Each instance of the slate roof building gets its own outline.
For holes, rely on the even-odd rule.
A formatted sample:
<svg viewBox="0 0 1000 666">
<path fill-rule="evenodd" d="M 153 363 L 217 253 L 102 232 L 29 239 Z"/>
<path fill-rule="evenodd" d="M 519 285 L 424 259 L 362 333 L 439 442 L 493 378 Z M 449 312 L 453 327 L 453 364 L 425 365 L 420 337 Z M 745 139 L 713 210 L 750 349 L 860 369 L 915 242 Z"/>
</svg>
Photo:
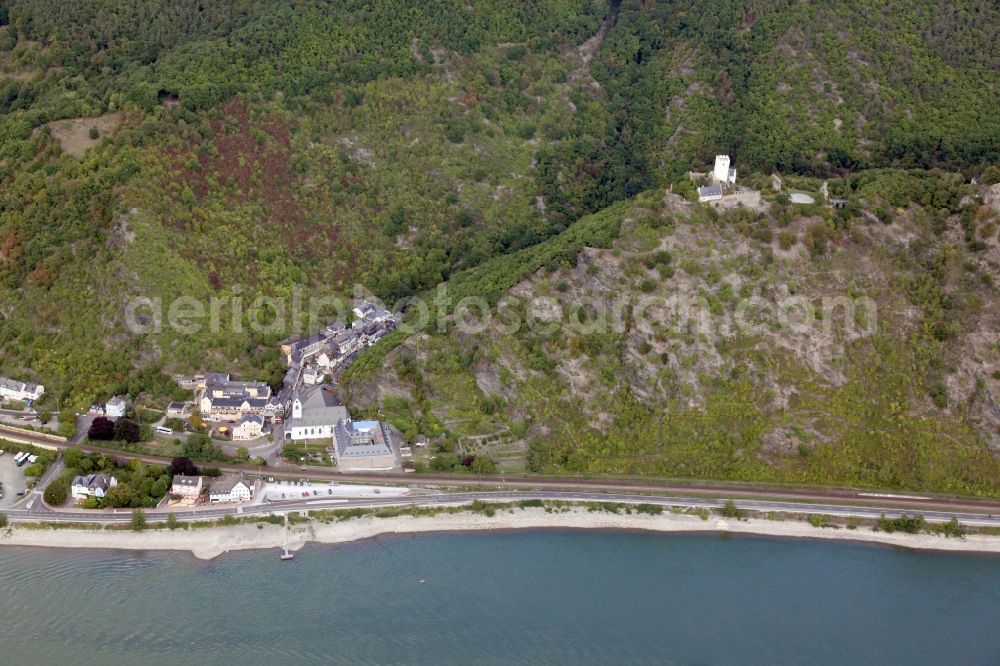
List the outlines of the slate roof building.
<svg viewBox="0 0 1000 666">
<path fill-rule="evenodd" d="M 0 377 L 0 399 L 16 401 L 27 401 L 32 402 L 39 399 L 44 392 L 44 386 L 37 384 L 31 384 L 11 379 L 4 377 Z"/>
<path fill-rule="evenodd" d="M 388 428 L 385 424 L 377 421 L 353 421 L 347 419 L 338 421 L 334 429 L 333 452 L 341 471 L 382 471 L 395 469 L 397 462 Z"/>
<path fill-rule="evenodd" d="M 183 497 L 190 497 L 197 498 L 201 493 L 203 489 L 203 477 L 199 476 L 176 475 L 172 477 L 171 494 Z"/>
<path fill-rule="evenodd" d="M 285 439 L 298 440 L 325 439 L 329 441 L 333 436 L 333 429 L 339 421 L 349 419 L 347 409 L 338 401 L 333 393 L 321 386 L 293 394 L 291 409 L 291 417 L 285 424 Z"/>
<path fill-rule="evenodd" d="M 90 474 L 92 475 L 77 476 L 73 478 L 71 485 L 71 495 L 74 500 L 84 499 L 90 497 L 103 498 L 110 489 L 117 486 L 117 480 L 112 476 L 105 474 Z"/>
<path fill-rule="evenodd" d="M 698 190 L 699 202 L 704 202 L 721 200 L 723 196 L 723 187 L 720 185 L 714 184 L 716 185 L 710 185 L 699 187 Z"/>
<path fill-rule="evenodd" d="M 252 498 L 254 490 L 254 484 L 248 481 L 242 473 L 223 476 L 211 482 L 209 493 L 210 501 L 214 503 L 225 502 L 241 502 L 248 501 Z"/>
</svg>

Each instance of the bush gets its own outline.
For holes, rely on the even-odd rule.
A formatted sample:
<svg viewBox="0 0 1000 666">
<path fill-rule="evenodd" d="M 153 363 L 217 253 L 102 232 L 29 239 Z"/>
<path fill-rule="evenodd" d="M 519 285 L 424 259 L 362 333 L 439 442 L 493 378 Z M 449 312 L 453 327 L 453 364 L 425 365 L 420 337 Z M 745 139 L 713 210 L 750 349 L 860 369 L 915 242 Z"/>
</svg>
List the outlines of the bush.
<svg viewBox="0 0 1000 666">
<path fill-rule="evenodd" d="M 472 472 L 478 474 L 492 474 L 496 473 L 496 467 L 494 462 L 490 458 L 483 456 L 476 456 L 472 463 L 469 467 Z"/>
<path fill-rule="evenodd" d="M 947 407 L 949 403 L 949 399 L 947 389 L 944 384 L 938 383 L 930 387 L 928 394 L 934 403 L 939 409 L 943 409 Z"/>
<path fill-rule="evenodd" d="M 88 439 L 96 441 L 109 441 L 113 439 L 115 435 L 115 423 L 109 418 L 103 416 L 99 416 L 92 421 L 87 435 Z"/>
<path fill-rule="evenodd" d="M 67 439 L 73 438 L 77 433 L 76 424 L 74 420 L 67 420 L 65 421 L 60 421 L 57 430 L 58 435 Z"/>
<path fill-rule="evenodd" d="M 45 490 L 43 496 L 44 501 L 50 505 L 58 506 L 64 504 L 68 496 L 68 490 L 65 483 L 58 478 L 51 481 Z"/>
<path fill-rule="evenodd" d="M 786 251 L 790 249 L 794 246 L 798 239 L 796 234 L 790 231 L 785 230 L 780 232 L 778 236 L 779 247 L 783 250 Z"/>
<path fill-rule="evenodd" d="M 812 257 L 818 257 L 826 254 L 828 250 L 828 243 L 830 235 L 828 227 L 823 222 L 817 222 L 810 226 L 807 231 L 805 244 L 809 250 Z"/>
<path fill-rule="evenodd" d="M 899 531 L 911 534 L 916 534 L 922 531 L 924 527 L 924 519 L 922 515 L 909 516 L 904 514 L 894 519 L 887 519 L 883 513 L 878 520 L 875 529 L 877 531 L 884 531 L 890 533 Z"/>
<path fill-rule="evenodd" d="M 965 535 L 965 529 L 954 516 L 950 521 L 941 525 L 937 528 L 945 537 L 962 539 Z"/>
<path fill-rule="evenodd" d="M 495 515 L 495 506 L 481 500 L 474 500 L 469 506 L 469 510 L 475 513 L 481 513 L 488 517 L 491 517 Z"/>
<path fill-rule="evenodd" d="M 99 130 L 95 127 L 91 127 L 89 130 L 88 135 L 91 140 L 96 140 L 99 138 L 100 134 Z"/>
<path fill-rule="evenodd" d="M 134 489 L 124 483 L 120 483 L 114 487 L 109 489 L 104 499 L 104 505 L 116 508 L 123 508 L 131 506 L 132 501 L 135 497 Z"/>
<path fill-rule="evenodd" d="M 465 127 L 459 122 L 451 122 L 447 124 L 445 131 L 446 138 L 452 143 L 459 144 L 464 141 L 465 133 Z"/>
<path fill-rule="evenodd" d="M 113 431 L 114 439 L 124 441 L 130 443 L 135 443 L 141 441 L 142 432 L 139 423 L 131 419 L 125 418 L 120 418 L 115 422 Z"/>
<path fill-rule="evenodd" d="M 36 477 L 41 476 L 44 472 L 44 466 L 40 463 L 34 463 L 25 468 L 24 471 L 25 476 Z"/>
<path fill-rule="evenodd" d="M 66 468 L 71 469 L 77 469 L 81 468 L 82 462 L 86 455 L 79 447 L 69 447 L 63 451 L 63 458 Z"/>
<path fill-rule="evenodd" d="M 7 514 L 4 514 L 0 513 L 0 528 L 3 528 L 8 526 L 8 519 L 6 515 Z"/>
<path fill-rule="evenodd" d="M 725 504 L 718 511 L 721 516 L 728 518 L 741 519 L 745 518 L 747 513 L 745 510 L 738 508 L 733 500 L 726 500 Z"/>
<path fill-rule="evenodd" d="M 141 532 L 147 528 L 147 523 L 145 515 L 140 509 L 137 508 L 132 511 L 131 526 L 133 531 Z"/>
<path fill-rule="evenodd" d="M 176 457 L 172 459 L 169 472 L 171 476 L 183 475 L 186 476 L 195 476 L 199 474 L 199 471 L 197 467 L 189 458 L 183 457 Z"/>
</svg>

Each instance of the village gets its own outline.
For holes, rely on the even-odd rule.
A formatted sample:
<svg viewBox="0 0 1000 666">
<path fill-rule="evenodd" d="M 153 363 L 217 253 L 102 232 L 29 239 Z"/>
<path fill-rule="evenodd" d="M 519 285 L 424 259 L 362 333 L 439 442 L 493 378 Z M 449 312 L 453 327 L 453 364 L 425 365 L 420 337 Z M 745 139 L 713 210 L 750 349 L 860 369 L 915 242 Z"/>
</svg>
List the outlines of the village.
<svg viewBox="0 0 1000 666">
<path fill-rule="evenodd" d="M 198 461 L 257 463 L 262 473 L 220 473 L 217 468 L 194 463 L 182 454 L 166 475 L 145 479 L 133 474 L 128 462 L 73 450 L 61 457 L 44 453 L 42 461 L 28 450 L 6 457 L 0 450 L 0 506 L 13 505 L 34 487 L 52 486 L 50 470 L 62 472 L 66 498 L 53 504 L 95 509 L 135 506 L 174 508 L 255 504 L 315 498 L 348 498 L 383 497 L 410 492 L 402 488 L 276 479 L 263 473 L 263 467 L 291 466 L 305 473 L 312 464 L 341 472 L 382 473 L 413 471 L 413 466 L 402 461 L 411 456 L 398 431 L 385 421 L 353 418 L 338 396 L 336 384 L 340 374 L 365 348 L 371 347 L 396 328 L 399 317 L 364 300 L 352 310 L 350 323 L 335 320 L 318 332 L 280 342 L 280 351 L 288 368 L 277 392 L 267 382 L 239 379 L 221 371 L 172 377 L 181 389 L 191 390 L 191 400 L 170 402 L 163 411 L 132 404 L 127 396 L 117 395 L 77 416 L 76 433 L 67 443 L 101 445 L 104 440 L 127 449 L 133 443 L 147 450 L 173 441 L 187 446 L 197 441 L 204 447 Z M 44 393 L 45 387 L 0 377 L 1 418 L 8 421 L 39 421 L 34 405 Z M 5 480 L 13 491 L 3 498 Z M 48 425 L 54 422 L 47 414 L 41 418 Z"/>
<path fill-rule="evenodd" d="M 343 472 L 402 472 L 410 450 L 390 424 L 377 420 L 353 418 L 337 395 L 336 379 L 363 349 L 373 346 L 397 326 L 398 317 L 366 300 L 352 310 L 350 324 L 338 319 L 312 334 L 280 342 L 280 351 L 288 367 L 278 392 L 265 382 L 239 379 L 220 371 L 173 378 L 180 388 L 191 391 L 191 400 L 170 402 L 163 411 L 134 405 L 122 394 L 92 405 L 87 413 L 78 415 L 77 431 L 71 443 L 111 441 L 143 443 L 202 441 L 214 452 L 206 459 L 255 462 L 261 466 L 293 465 L 304 471 L 308 465 L 321 465 Z M 171 504 L 234 503 L 296 499 L 335 493 L 326 483 L 321 489 L 306 483 L 274 487 L 262 476 L 174 473 L 163 501 Z M 33 407 L 45 392 L 43 386 L 0 377 L 1 418 L 9 423 L 41 420 Z M 118 481 L 111 470 L 76 475 L 69 484 L 69 501 L 87 508 L 111 507 Z M 3 461 L 4 473 L 21 492 L 32 482 L 19 467 L 34 460 L 25 455 Z M 343 488 L 336 491 L 353 496 L 371 491 Z M 48 426 L 55 422 L 47 413 L 40 418 Z"/>
<path fill-rule="evenodd" d="M 190 426 L 193 416 L 196 425 L 207 427 L 214 439 L 241 443 L 269 463 L 279 462 L 274 456 L 286 445 L 300 445 L 321 459 L 327 460 L 340 471 L 400 471 L 399 452 L 387 423 L 353 419 L 337 396 L 334 380 L 364 348 L 373 346 L 396 326 L 397 319 L 390 313 L 365 300 L 352 310 L 353 320 L 349 325 L 341 320 L 334 321 L 316 333 L 282 342 L 280 348 L 288 367 L 280 390 L 276 392 L 265 382 L 237 380 L 226 373 L 207 372 L 201 375 L 175 377 L 178 385 L 193 391 L 193 400 L 185 403 L 173 402 L 167 406 L 166 417 Z M 303 455 L 295 462 L 310 463 Z"/>
</svg>

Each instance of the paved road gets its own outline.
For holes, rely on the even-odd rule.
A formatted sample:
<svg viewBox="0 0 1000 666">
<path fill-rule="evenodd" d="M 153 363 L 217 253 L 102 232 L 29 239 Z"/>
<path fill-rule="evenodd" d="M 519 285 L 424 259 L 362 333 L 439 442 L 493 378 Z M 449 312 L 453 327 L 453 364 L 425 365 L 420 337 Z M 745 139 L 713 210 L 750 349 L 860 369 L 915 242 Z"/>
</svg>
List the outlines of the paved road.
<svg viewBox="0 0 1000 666">
<path fill-rule="evenodd" d="M 39 479 L 32 491 L 19 503 L 14 507 L 13 512 L 22 510 L 33 518 L 44 518 L 55 513 L 52 509 L 45 504 L 42 497 L 45 489 L 51 481 L 61 475 L 64 469 L 64 462 L 61 456 L 53 463 Z"/>
<path fill-rule="evenodd" d="M 317 467 L 299 468 L 290 466 L 258 468 L 252 465 L 220 465 L 222 471 L 262 472 L 266 475 L 281 478 L 303 478 L 414 486 L 486 487 L 492 489 L 517 489 L 534 492 L 573 493 L 602 500 L 623 493 L 627 496 L 672 495 L 687 498 L 699 497 L 718 502 L 720 498 L 748 501 L 791 502 L 818 512 L 823 505 L 867 507 L 877 516 L 881 511 L 917 511 L 928 517 L 937 511 L 950 517 L 955 512 L 972 515 L 1000 515 L 1000 501 L 974 498 L 858 491 L 853 489 L 836 489 L 800 488 L 751 484 L 673 480 L 627 479 L 591 479 L 562 477 L 506 476 L 500 478 L 457 474 L 450 475 L 378 474 L 348 474 Z M 88 446 L 81 446 L 85 450 L 122 458 L 137 458 L 149 463 L 167 465 L 171 459 L 157 456 L 138 455 L 112 449 Z M 68 445 L 40 438 L 39 443 L 64 448 Z M 16 433 L 21 437 L 32 439 L 31 435 Z M 0 424 L 0 438 L 6 429 Z"/>
<path fill-rule="evenodd" d="M 474 500 L 505 502 L 529 499 L 634 503 L 648 503 L 671 507 L 714 509 L 722 507 L 727 500 L 693 497 L 665 497 L 626 493 L 594 493 L 539 491 L 528 492 L 498 491 L 494 492 L 473 492 L 407 497 L 351 499 L 312 499 L 257 505 L 214 507 L 171 512 L 180 520 L 204 520 L 236 514 L 245 515 L 258 515 L 315 509 L 370 508 L 392 506 L 442 506 L 466 504 Z M 820 504 L 740 499 L 734 501 L 739 508 L 762 512 L 813 513 L 849 518 L 878 519 L 882 514 L 892 519 L 906 513 L 890 507 L 847 506 L 839 504 Z M 49 511 L 38 514 L 24 509 L 13 509 L 5 512 L 10 520 L 120 523 L 131 521 L 131 509 L 96 511 Z M 945 522 L 955 518 L 965 525 L 1000 527 L 1000 515 L 930 510 L 921 512 L 925 519 L 931 522 Z M 170 510 L 147 510 L 146 514 L 151 520 L 164 519 Z"/>
</svg>

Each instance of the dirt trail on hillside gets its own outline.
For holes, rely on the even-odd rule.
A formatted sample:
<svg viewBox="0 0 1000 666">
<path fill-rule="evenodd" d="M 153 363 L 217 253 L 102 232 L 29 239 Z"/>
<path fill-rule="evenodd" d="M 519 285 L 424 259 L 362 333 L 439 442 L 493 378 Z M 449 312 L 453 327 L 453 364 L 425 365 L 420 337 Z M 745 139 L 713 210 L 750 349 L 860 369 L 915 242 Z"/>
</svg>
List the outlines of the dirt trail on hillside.
<svg viewBox="0 0 1000 666">
<path fill-rule="evenodd" d="M 612 0 L 608 15 L 597 33 L 570 52 L 570 57 L 580 60 L 580 65 L 571 72 L 568 77 L 568 82 L 574 86 L 588 80 L 587 85 L 600 86 L 590 74 L 589 66 L 600 47 L 616 21 L 621 0 Z"/>
</svg>

